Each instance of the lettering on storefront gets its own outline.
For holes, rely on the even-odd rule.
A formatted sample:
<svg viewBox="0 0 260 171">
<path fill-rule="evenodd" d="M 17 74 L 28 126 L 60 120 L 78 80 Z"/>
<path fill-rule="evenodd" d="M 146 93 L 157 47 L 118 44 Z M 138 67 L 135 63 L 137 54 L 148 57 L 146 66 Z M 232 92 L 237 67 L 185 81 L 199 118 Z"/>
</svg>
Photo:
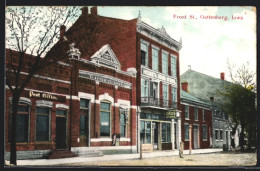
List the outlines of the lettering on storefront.
<svg viewBox="0 0 260 171">
<path fill-rule="evenodd" d="M 65 100 L 66 98 L 62 96 L 59 96 L 48 93 L 37 92 L 33 91 L 29 91 L 29 97 L 34 97 L 43 99 L 52 100 L 58 101 L 65 102 Z"/>
<path fill-rule="evenodd" d="M 131 89 L 131 83 L 127 82 L 123 80 L 121 80 L 117 78 L 106 75 L 100 74 L 89 72 L 80 72 L 79 74 L 81 77 L 96 81 L 108 84 L 114 85 L 119 87 L 128 88 L 126 89 Z"/>
<path fill-rule="evenodd" d="M 176 117 L 176 110 L 168 110 L 166 113 L 166 118 L 171 119 L 175 119 Z"/>
<path fill-rule="evenodd" d="M 146 76 L 148 76 L 153 79 L 156 79 L 166 82 L 173 84 L 176 84 L 176 79 L 173 78 L 169 76 L 161 74 L 162 73 L 156 73 L 156 72 L 146 68 L 142 68 L 142 74 Z"/>
</svg>

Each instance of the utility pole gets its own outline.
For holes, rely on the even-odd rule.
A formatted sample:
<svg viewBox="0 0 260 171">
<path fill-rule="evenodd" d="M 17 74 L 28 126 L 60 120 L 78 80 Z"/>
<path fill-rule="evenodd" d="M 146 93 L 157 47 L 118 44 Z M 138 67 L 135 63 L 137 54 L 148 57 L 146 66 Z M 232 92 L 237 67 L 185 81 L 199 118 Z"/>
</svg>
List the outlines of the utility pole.
<svg viewBox="0 0 260 171">
<path fill-rule="evenodd" d="M 189 154 L 191 154 L 192 150 L 192 124 L 190 124 L 189 129 Z"/>
</svg>

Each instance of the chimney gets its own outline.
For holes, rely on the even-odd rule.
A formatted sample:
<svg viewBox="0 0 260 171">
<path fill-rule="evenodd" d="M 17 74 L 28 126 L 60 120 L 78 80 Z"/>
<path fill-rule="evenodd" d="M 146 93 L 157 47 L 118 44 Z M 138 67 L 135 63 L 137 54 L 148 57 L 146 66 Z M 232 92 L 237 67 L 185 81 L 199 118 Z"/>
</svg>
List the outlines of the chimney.
<svg viewBox="0 0 260 171">
<path fill-rule="evenodd" d="M 225 80 L 225 73 L 223 72 L 219 74 L 221 75 L 220 76 L 221 80 Z"/>
<path fill-rule="evenodd" d="M 84 7 L 82 7 L 81 10 L 82 12 L 82 16 L 88 15 L 88 7 L 86 6 Z"/>
<path fill-rule="evenodd" d="M 60 40 L 62 40 L 64 36 L 66 28 L 66 26 L 62 25 L 60 28 Z"/>
<path fill-rule="evenodd" d="M 182 85 L 182 90 L 186 92 L 188 92 L 188 82 L 184 82 L 180 84 Z"/>
<path fill-rule="evenodd" d="M 95 6 L 91 8 L 91 14 L 93 15 L 97 15 L 97 7 Z"/>
</svg>

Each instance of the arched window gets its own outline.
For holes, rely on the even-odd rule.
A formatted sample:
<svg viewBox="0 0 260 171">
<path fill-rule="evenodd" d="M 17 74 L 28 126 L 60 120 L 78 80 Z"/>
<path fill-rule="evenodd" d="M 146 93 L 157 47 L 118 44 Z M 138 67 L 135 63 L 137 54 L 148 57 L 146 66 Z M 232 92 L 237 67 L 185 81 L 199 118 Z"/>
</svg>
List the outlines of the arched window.
<svg viewBox="0 0 260 171">
<path fill-rule="evenodd" d="M 31 100 L 23 97 L 21 97 L 19 101 L 18 107 L 17 110 L 16 130 L 16 141 L 19 142 L 28 142 L 29 140 L 29 120 Z M 12 106 L 11 104 L 10 113 L 10 119 L 9 130 L 10 128 L 9 135 L 9 142 L 11 138 L 11 131 L 12 125 L 11 127 L 12 119 Z M 10 101 L 11 103 L 11 98 Z"/>
<path fill-rule="evenodd" d="M 110 137 L 110 121 L 111 107 L 111 103 L 106 101 L 104 101 L 100 103 L 100 108 L 101 106 L 100 111 L 100 136 L 103 137 Z"/>
<path fill-rule="evenodd" d="M 48 101 L 40 100 L 38 101 L 36 101 L 36 141 L 50 141 L 50 130 L 51 116 L 50 118 L 51 113 L 51 109 L 53 105 L 53 103 Z"/>
</svg>

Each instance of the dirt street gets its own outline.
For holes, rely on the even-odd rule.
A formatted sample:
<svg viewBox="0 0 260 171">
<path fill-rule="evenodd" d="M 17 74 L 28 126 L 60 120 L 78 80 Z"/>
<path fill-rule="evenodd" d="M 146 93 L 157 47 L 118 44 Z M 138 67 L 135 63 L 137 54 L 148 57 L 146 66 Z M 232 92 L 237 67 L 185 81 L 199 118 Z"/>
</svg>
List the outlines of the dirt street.
<svg viewBox="0 0 260 171">
<path fill-rule="evenodd" d="M 184 155 L 184 158 L 179 158 L 179 156 L 165 157 L 147 158 L 140 160 L 141 159 L 126 160 L 108 161 L 88 162 L 72 164 L 67 164 L 62 166 L 252 166 L 256 165 L 257 160 L 256 157 L 256 153 L 227 153 L 221 152 L 221 153 L 199 154 L 188 155 Z"/>
</svg>

